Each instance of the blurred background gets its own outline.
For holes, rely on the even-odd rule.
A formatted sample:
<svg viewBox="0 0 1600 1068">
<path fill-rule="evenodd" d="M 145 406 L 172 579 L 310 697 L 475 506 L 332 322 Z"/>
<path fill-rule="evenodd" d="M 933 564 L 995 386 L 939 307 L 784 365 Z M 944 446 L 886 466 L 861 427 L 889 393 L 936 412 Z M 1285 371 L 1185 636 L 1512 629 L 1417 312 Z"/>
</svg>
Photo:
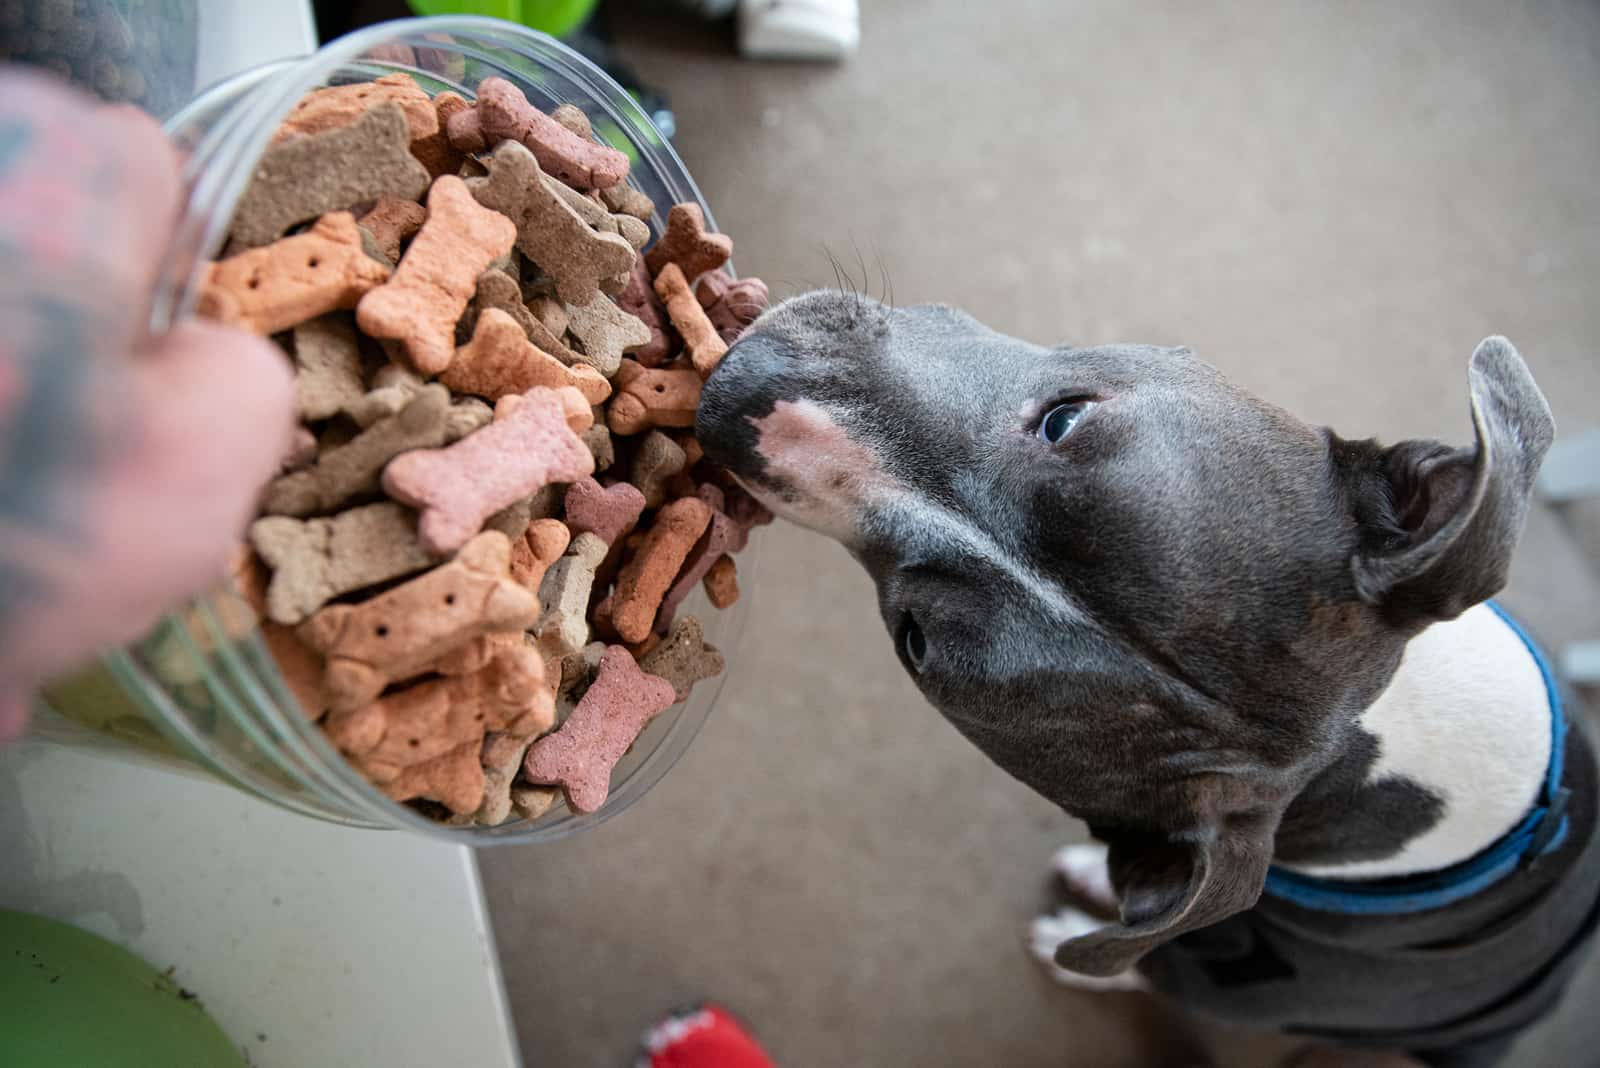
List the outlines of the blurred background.
<svg viewBox="0 0 1600 1068">
<path fill-rule="evenodd" d="M 766 278 L 778 298 L 834 282 L 831 254 L 874 291 L 891 282 L 898 301 L 956 303 L 998 328 L 1037 342 L 1187 344 L 1246 388 L 1348 436 L 1470 438 L 1464 365 L 1483 335 L 1507 333 L 1530 361 L 1567 440 L 1600 426 L 1600 109 L 1600 5 L 1572 0 L 1534 6 L 1453 2 L 1209 5 L 1101 0 L 876 0 L 788 5 L 789 24 L 759 23 L 783 2 L 553 3 L 537 14 L 636 92 L 671 136 L 735 245 L 738 271 Z M 480 860 L 513 1018 L 527 1063 L 585 1067 L 628 1063 L 639 1032 L 669 1008 L 712 997 L 745 1017 L 783 1065 L 1118 1065 L 1267 1064 L 1294 1043 L 1209 1028 L 1142 996 L 1088 996 L 1056 988 L 1022 952 L 1025 924 L 1047 901 L 1047 859 L 1084 830 L 990 765 L 924 704 L 896 663 L 868 582 L 839 548 L 778 525 L 765 530 L 752 612 L 717 713 L 680 766 L 643 804 L 595 832 L 541 849 L 487 851 Z M 1535 507 L 1505 601 L 1553 648 L 1600 637 L 1600 510 L 1583 501 Z M 1593 1064 L 1600 967 L 1592 962 L 1560 1012 L 1523 1043 L 1516 1064 Z M 315 3 L 322 38 L 407 11 L 402 2 Z M 82 79 L 162 111 L 162 87 L 125 84 L 102 62 Z"/>
</svg>

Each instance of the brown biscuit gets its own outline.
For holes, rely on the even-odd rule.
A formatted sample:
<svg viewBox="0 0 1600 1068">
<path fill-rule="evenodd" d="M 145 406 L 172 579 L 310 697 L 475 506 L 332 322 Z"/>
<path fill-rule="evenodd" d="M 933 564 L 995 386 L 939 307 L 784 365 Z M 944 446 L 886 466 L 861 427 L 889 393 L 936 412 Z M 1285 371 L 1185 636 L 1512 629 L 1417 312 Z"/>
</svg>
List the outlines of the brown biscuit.
<svg viewBox="0 0 1600 1068">
<path fill-rule="evenodd" d="M 619 368 L 624 354 L 649 342 L 651 338 L 648 326 L 619 307 L 608 297 L 598 294 L 586 305 L 567 305 L 568 330 L 582 347 L 581 358 L 607 378 L 614 376 Z"/>
<path fill-rule="evenodd" d="M 458 94 L 446 91 L 434 97 L 432 103 L 437 119 L 437 129 L 433 134 L 412 141 L 410 151 L 426 168 L 431 178 L 437 178 L 442 175 L 457 173 L 467 158 L 450 142 L 446 126 L 450 117 L 460 111 L 470 110 L 472 106 Z"/>
<path fill-rule="evenodd" d="M 720 267 L 732 256 L 732 241 L 728 236 L 706 231 L 703 212 L 695 203 L 679 203 L 669 210 L 666 231 L 646 256 L 647 266 L 653 276 L 658 276 L 667 263 L 676 263 L 690 282 L 705 272 Z"/>
<path fill-rule="evenodd" d="M 361 355 L 353 325 L 346 315 L 327 316 L 299 324 L 293 330 L 293 344 L 296 367 L 296 403 L 298 416 L 302 421 L 313 422 L 332 417 L 358 402 L 365 392 Z"/>
<path fill-rule="evenodd" d="M 507 507 L 488 519 L 484 528 L 498 530 L 512 540 L 513 544 L 525 534 L 530 524 L 537 520 L 552 518 L 559 514 L 564 487 L 557 485 L 549 485 L 540 489 L 530 496 Z"/>
<path fill-rule="evenodd" d="M 439 133 L 439 119 L 432 100 L 408 75 L 396 73 L 381 77 L 374 81 L 324 88 L 306 94 L 287 115 L 274 133 L 272 145 L 293 137 L 315 134 L 350 124 L 370 109 L 389 102 L 398 106 L 405 116 L 411 142 Z"/>
<path fill-rule="evenodd" d="M 608 424 L 612 432 L 627 436 L 653 428 L 693 428 L 701 389 L 701 377 L 696 371 L 684 369 L 644 369 L 636 361 L 624 359 L 612 382 L 616 394 L 608 408 Z"/>
<path fill-rule="evenodd" d="M 399 342 L 413 368 L 428 376 L 444 371 L 453 356 L 455 327 L 476 289 L 477 280 L 494 260 L 508 252 L 517 234 L 509 218 L 479 205 L 460 178 L 445 176 L 436 180 L 427 197 L 428 216 L 389 282 L 364 296 L 357 307 L 357 324 L 371 337 Z"/>
<path fill-rule="evenodd" d="M 476 535 L 451 561 L 357 606 L 336 604 L 324 608 L 298 628 L 297 634 L 325 657 L 324 683 L 333 711 L 350 711 L 375 699 L 389 683 L 411 677 L 449 651 L 487 632 L 525 630 L 538 619 L 538 599 L 509 577 L 511 546 L 503 534 L 491 531 Z"/>
<path fill-rule="evenodd" d="M 386 196 L 379 198 L 375 205 L 358 219 L 359 224 L 372 235 L 379 249 L 392 265 L 401 258 L 401 245 L 419 231 L 428 214 L 424 206 L 415 201 Z"/>
<path fill-rule="evenodd" d="M 667 262 L 654 280 L 654 290 L 661 300 L 673 325 L 682 339 L 692 365 L 702 378 L 708 377 L 727 352 L 727 345 L 717 331 L 691 289 L 683 273 L 675 262 Z"/>
<path fill-rule="evenodd" d="M 724 657 L 714 647 L 705 642 L 702 625 L 692 616 L 684 616 L 675 623 L 666 639 L 641 658 L 640 667 L 648 674 L 665 679 L 673 686 L 676 701 L 686 701 L 695 682 L 721 674 L 725 667 Z"/>
<path fill-rule="evenodd" d="M 625 183 L 620 183 L 600 191 L 601 197 L 607 208 L 615 213 L 626 214 L 647 222 L 655 215 L 655 207 L 653 201 L 641 191 Z"/>
<path fill-rule="evenodd" d="M 616 234 L 623 237 L 636 251 L 649 242 L 650 230 L 646 223 L 630 215 L 612 213 L 600 202 L 576 190 L 546 173 L 542 178 L 549 189 L 556 195 L 592 228 L 600 232 Z"/>
<path fill-rule="evenodd" d="M 550 118 L 580 138 L 591 141 L 593 137 L 592 123 L 586 113 L 574 104 L 566 103 L 558 106 L 550 114 Z"/>
<path fill-rule="evenodd" d="M 557 294 L 568 304 L 585 304 L 595 296 L 603 281 L 629 269 L 636 252 L 620 235 L 596 232 L 543 182 L 539 164 L 532 153 L 515 141 L 502 142 L 491 155 L 489 177 L 470 181 L 471 190 L 480 203 L 507 216 L 516 223 L 517 248 L 555 281 Z"/>
<path fill-rule="evenodd" d="M 724 341 L 730 344 L 768 307 L 770 296 L 768 288 L 761 279 L 752 277 L 733 280 L 720 271 L 706 273 L 695 286 L 695 296 Z"/>
<path fill-rule="evenodd" d="M 451 116 L 447 128 L 453 142 L 465 151 L 477 151 L 505 140 L 525 146 L 537 159 L 542 169 L 577 189 L 606 188 L 625 180 L 629 169 L 628 157 L 620 151 L 596 143 L 573 133 L 530 103 L 520 89 L 502 78 L 486 78 L 478 85 L 476 110 Z"/>
<path fill-rule="evenodd" d="M 390 278 L 390 270 L 363 253 L 360 231 L 349 212 L 337 212 L 321 217 L 308 232 L 276 241 L 266 247 L 252 249 L 210 264 L 198 306 L 198 315 L 268 336 L 331 311 L 352 308 L 364 295 Z"/>
<path fill-rule="evenodd" d="M 446 438 L 446 423 L 451 406 L 449 392 L 443 386 L 433 385 L 421 389 L 402 411 L 374 423 L 349 442 L 323 452 L 312 466 L 275 479 L 266 489 L 261 509 L 267 514 L 303 516 L 334 509 L 354 494 L 376 490 L 383 467 L 399 454 L 413 449 L 438 447 Z"/>
<path fill-rule="evenodd" d="M 597 474 L 609 470 L 615 462 L 615 446 L 610 432 L 603 422 L 598 422 L 579 434 L 580 438 L 594 457 L 594 469 Z"/>
<path fill-rule="evenodd" d="M 617 305 L 624 311 L 642 322 L 650 332 L 650 340 L 632 351 L 633 357 L 644 367 L 658 367 L 670 360 L 675 353 L 675 339 L 668 327 L 664 311 L 656 295 L 642 257 L 636 260 L 628 283 L 616 298 Z"/>
<path fill-rule="evenodd" d="M 634 454 L 629 480 L 644 494 L 647 508 L 659 507 L 668 498 L 666 484 L 685 469 L 687 461 L 684 449 L 666 435 L 658 431 L 651 431 L 641 441 Z"/>
<path fill-rule="evenodd" d="M 568 547 L 571 535 L 564 523 L 555 519 L 541 519 L 530 524 L 522 537 L 513 541 L 510 571 L 512 578 L 534 593 L 538 594 L 543 579 L 551 565 L 561 558 Z"/>
<path fill-rule="evenodd" d="M 474 296 L 457 327 L 457 340 L 463 343 L 470 339 L 477 326 L 478 318 L 488 308 L 496 308 L 509 315 L 540 348 L 547 352 L 554 352 L 533 336 L 537 332 L 542 333 L 540 325 L 522 298 L 521 288 L 513 277 L 504 270 L 493 268 L 483 273 L 477 280 Z M 571 360 L 555 353 L 562 363 L 571 364 Z"/>
<path fill-rule="evenodd" d="M 611 387 L 599 371 L 587 365 L 567 366 L 529 341 L 525 332 L 509 314 L 497 308 L 489 308 L 479 316 L 471 341 L 458 349 L 450 365 L 439 377 L 439 381 L 453 390 L 495 400 L 508 394 L 521 394 L 537 386 L 553 388 L 570 387 L 577 389 L 590 405 L 600 404 L 611 395 Z"/>
<path fill-rule="evenodd" d="M 248 248 L 269 244 L 296 224 L 387 195 L 417 200 L 428 186 L 428 171 L 410 154 L 407 118 L 396 104 L 387 103 L 368 110 L 351 124 L 279 143 L 262 154 L 251 183 L 235 208 L 230 236 L 237 245 Z"/>
<path fill-rule="evenodd" d="M 289 447 L 280 461 L 279 474 L 302 469 L 315 460 L 318 450 L 318 442 L 316 436 L 308 429 L 302 426 L 294 429 Z"/>
<path fill-rule="evenodd" d="M 416 516 L 409 510 L 390 501 L 351 509 L 333 517 L 302 521 L 284 516 L 270 516 L 254 521 L 248 533 L 253 548 L 274 571 L 267 595 L 267 613 L 271 620 L 288 625 L 298 624 L 332 598 L 430 567 L 436 559 L 421 546 L 416 535 Z"/>
<path fill-rule="evenodd" d="M 665 634 L 671 625 L 677 609 L 695 590 L 717 562 L 729 552 L 736 536 L 736 526 L 716 508 L 707 497 L 701 496 L 712 509 L 709 524 L 685 560 L 680 571 L 663 597 L 654 622 L 654 632 Z M 722 496 L 712 487 L 708 487 L 719 501 Z"/>
<path fill-rule="evenodd" d="M 738 600 L 739 592 L 735 559 L 730 555 L 719 558 L 707 573 L 703 581 L 703 587 L 712 605 L 718 609 L 725 609 L 730 607 Z"/>
<path fill-rule="evenodd" d="M 565 306 L 553 297 L 540 295 L 533 298 L 527 302 L 526 307 L 543 326 L 551 333 L 559 336 L 566 332 L 570 320 Z"/>
<path fill-rule="evenodd" d="M 662 506 L 639 548 L 625 564 L 618 576 L 614 595 L 613 626 L 625 642 L 643 641 L 649 633 L 663 598 L 687 557 L 711 521 L 712 509 L 697 498 L 681 498 Z"/>
</svg>

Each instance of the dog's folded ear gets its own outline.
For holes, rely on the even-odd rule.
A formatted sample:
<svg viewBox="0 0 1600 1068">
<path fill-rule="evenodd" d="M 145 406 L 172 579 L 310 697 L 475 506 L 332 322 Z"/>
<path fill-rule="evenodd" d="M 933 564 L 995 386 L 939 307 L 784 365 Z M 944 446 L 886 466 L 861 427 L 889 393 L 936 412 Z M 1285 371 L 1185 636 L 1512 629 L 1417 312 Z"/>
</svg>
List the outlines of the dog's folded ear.
<svg viewBox="0 0 1600 1068">
<path fill-rule="evenodd" d="M 1357 592 L 1365 602 L 1381 607 L 1399 623 L 1422 624 L 1452 618 L 1497 592 L 1505 585 L 1511 557 L 1521 531 L 1539 466 L 1555 434 L 1550 409 L 1519 354 L 1506 338 L 1490 337 L 1479 345 L 1469 364 L 1471 411 L 1477 439 L 1473 447 L 1455 448 L 1428 439 L 1402 442 L 1375 456 L 1378 478 L 1363 481 L 1355 504 L 1364 517 L 1363 546 L 1351 562 Z"/>
<path fill-rule="evenodd" d="M 1108 863 L 1121 903 L 1121 921 L 1059 945 L 1054 961 L 1063 968 L 1089 976 L 1112 976 L 1127 970 L 1152 949 L 1186 932 L 1209 926 L 1253 906 L 1262 892 L 1280 811 L 1257 811 L 1230 818 L 1220 830 L 1200 830 L 1174 835 L 1111 835 Z"/>
</svg>

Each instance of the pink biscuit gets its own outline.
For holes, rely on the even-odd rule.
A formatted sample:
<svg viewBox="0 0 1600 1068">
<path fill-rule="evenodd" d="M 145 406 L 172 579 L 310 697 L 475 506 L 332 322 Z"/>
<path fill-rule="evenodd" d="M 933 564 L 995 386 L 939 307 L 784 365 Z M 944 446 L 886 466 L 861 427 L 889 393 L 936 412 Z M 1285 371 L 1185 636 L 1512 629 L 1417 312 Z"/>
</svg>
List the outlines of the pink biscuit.
<svg viewBox="0 0 1600 1068">
<path fill-rule="evenodd" d="M 536 741 L 530 748 L 523 764 L 524 778 L 535 784 L 560 785 L 572 810 L 585 814 L 599 809 L 608 797 L 612 769 L 652 718 L 675 703 L 674 686 L 662 678 L 645 674 L 625 647 L 611 645 L 601 658 L 599 675 L 559 730 Z"/>
<path fill-rule="evenodd" d="M 520 89 L 504 79 L 490 77 L 478 85 L 477 108 L 451 115 L 446 126 L 452 143 L 464 151 L 482 151 L 505 139 L 517 141 L 533 152 L 544 172 L 579 190 L 613 187 L 627 178 L 630 162 L 624 153 L 580 137 L 530 103 Z"/>
<path fill-rule="evenodd" d="M 635 260 L 628 283 L 615 299 L 618 306 L 644 323 L 650 331 L 650 341 L 632 352 L 632 356 L 645 367 L 652 368 L 662 366 L 673 354 L 673 339 L 669 332 L 664 312 L 654 291 L 651 278 L 641 256 Z M 726 276 L 707 274 L 707 279 Z"/>
<path fill-rule="evenodd" d="M 715 486 L 702 486 L 699 497 L 713 508 L 709 526 L 690 553 L 677 578 L 663 598 L 655 620 L 655 631 L 665 635 L 672 624 L 677 608 L 694 590 L 717 562 L 727 554 L 737 551 L 734 546 L 739 543 L 744 531 L 719 510 L 724 496 Z"/>
<path fill-rule="evenodd" d="M 645 495 L 630 483 L 620 482 L 604 489 L 591 477 L 571 484 L 564 501 L 566 522 L 574 538 L 585 532 L 594 533 L 609 546 L 633 528 L 645 508 Z"/>
<path fill-rule="evenodd" d="M 588 408 L 577 391 L 536 387 L 523 394 L 502 398 L 493 423 L 445 448 L 417 450 L 397 456 L 384 470 L 382 486 L 391 497 L 421 510 L 418 531 L 421 542 L 439 554 L 453 552 L 479 531 L 489 517 L 553 482 L 572 482 L 593 472 L 593 457 L 571 425 L 572 400 L 561 395 L 571 391 L 578 407 Z"/>
</svg>

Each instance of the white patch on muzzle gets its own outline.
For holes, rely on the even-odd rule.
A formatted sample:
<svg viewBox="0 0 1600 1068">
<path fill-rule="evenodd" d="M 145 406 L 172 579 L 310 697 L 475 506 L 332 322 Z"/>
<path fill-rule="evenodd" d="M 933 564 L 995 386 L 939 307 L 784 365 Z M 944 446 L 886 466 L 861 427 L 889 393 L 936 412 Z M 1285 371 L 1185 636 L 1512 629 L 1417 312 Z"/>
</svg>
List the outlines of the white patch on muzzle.
<svg viewBox="0 0 1600 1068">
<path fill-rule="evenodd" d="M 848 545 L 856 543 L 861 510 L 872 498 L 895 491 L 899 484 L 883 470 L 875 453 L 849 436 L 818 403 L 803 399 L 778 401 L 770 414 L 751 421 L 759 433 L 755 451 L 764 459 L 766 478 L 787 488 L 781 493 L 747 482 L 751 493 L 776 514 Z"/>
</svg>

